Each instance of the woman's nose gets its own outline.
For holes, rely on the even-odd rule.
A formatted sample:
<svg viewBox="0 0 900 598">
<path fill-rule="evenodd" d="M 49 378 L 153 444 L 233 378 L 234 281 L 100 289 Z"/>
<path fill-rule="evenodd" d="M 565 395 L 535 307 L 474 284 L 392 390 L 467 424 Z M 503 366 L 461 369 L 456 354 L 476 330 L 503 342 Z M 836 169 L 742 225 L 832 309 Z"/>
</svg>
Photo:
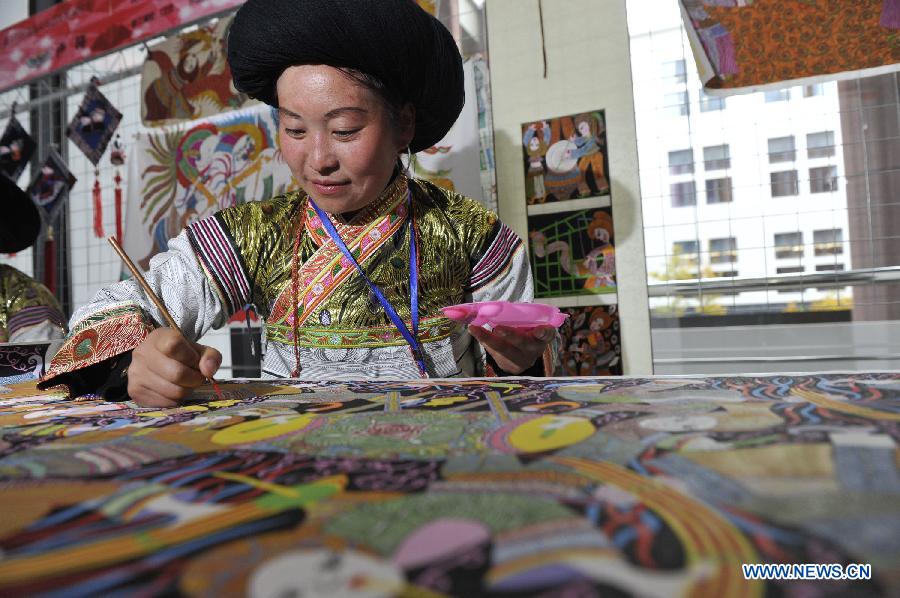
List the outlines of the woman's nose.
<svg viewBox="0 0 900 598">
<path fill-rule="evenodd" d="M 312 139 L 312 146 L 309 153 L 309 160 L 311 168 L 317 172 L 326 174 L 336 169 L 338 165 L 338 161 L 331 145 L 327 138 L 322 138 L 322 136 L 314 136 Z"/>
</svg>

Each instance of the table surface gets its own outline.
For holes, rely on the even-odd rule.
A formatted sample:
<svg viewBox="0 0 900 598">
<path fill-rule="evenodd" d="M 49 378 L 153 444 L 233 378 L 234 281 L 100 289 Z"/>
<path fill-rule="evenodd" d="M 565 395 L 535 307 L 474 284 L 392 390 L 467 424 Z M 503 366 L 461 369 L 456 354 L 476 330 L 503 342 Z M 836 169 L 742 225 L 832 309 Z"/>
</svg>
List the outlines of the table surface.
<svg viewBox="0 0 900 598">
<path fill-rule="evenodd" d="M 900 372 L 739 377 L 572 378 L 336 383 L 298 383 L 286 380 L 223 383 L 224 400 L 205 389 L 189 404 L 165 411 L 89 398 L 69 402 L 61 393 L 42 393 L 26 382 L 0 388 L 0 595 L 110 596 L 115 595 L 389 596 L 490 595 L 680 595 L 735 596 L 900 595 Z M 871 564 L 870 580 L 744 580 L 743 563 Z"/>
</svg>

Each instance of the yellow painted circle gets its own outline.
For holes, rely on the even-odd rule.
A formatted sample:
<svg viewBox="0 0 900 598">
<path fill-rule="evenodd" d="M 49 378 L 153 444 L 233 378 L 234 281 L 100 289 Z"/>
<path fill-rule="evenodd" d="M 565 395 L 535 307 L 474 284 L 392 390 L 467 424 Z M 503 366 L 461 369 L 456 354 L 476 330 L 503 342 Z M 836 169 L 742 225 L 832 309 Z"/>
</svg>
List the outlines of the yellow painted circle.
<svg viewBox="0 0 900 598">
<path fill-rule="evenodd" d="M 213 443 L 227 445 L 252 443 L 270 439 L 301 430 L 310 424 L 315 417 L 314 413 L 295 416 L 279 416 L 252 420 L 233 425 L 216 432 L 211 439 Z"/>
<path fill-rule="evenodd" d="M 549 451 L 561 448 L 575 444 L 591 436 L 595 430 L 594 425 L 586 419 L 568 416 L 546 415 L 531 419 L 518 426 L 509 434 L 508 443 L 516 450 L 529 453 Z"/>
</svg>

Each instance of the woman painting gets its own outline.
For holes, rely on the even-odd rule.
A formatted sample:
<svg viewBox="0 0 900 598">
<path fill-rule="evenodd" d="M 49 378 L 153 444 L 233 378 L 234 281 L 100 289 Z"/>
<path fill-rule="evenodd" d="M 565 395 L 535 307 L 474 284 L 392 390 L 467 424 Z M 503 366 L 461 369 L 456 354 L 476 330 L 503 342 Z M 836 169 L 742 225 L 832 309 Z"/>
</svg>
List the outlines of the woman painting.
<svg viewBox="0 0 900 598">
<path fill-rule="evenodd" d="M 545 326 L 526 333 L 500 327 L 492 331 L 455 325 L 442 316 L 441 307 L 465 301 L 496 300 L 531 301 L 531 276 L 521 240 L 493 214 L 472 200 L 409 177 L 398 163 L 400 155 L 428 148 L 445 135 L 457 117 L 464 102 L 462 61 L 449 31 L 410 0 L 248 0 L 237 13 L 229 34 L 228 57 L 237 89 L 278 108 L 280 148 L 301 190 L 267 201 L 237 205 L 190 225 L 169 243 L 169 251 L 152 258 L 147 278 L 187 336 L 195 340 L 250 302 L 257 305 L 266 322 L 265 375 L 315 380 L 479 376 L 490 366 L 499 374 L 541 374 L 541 357 L 556 331 Z M 55 358 L 43 385 L 66 383 L 73 392 L 103 392 L 109 399 L 125 392 L 141 405 L 174 406 L 218 369 L 222 356 L 214 349 L 185 341 L 173 330 L 156 327 L 163 319 L 133 280 L 108 287 L 73 316 L 71 337 Z"/>
</svg>

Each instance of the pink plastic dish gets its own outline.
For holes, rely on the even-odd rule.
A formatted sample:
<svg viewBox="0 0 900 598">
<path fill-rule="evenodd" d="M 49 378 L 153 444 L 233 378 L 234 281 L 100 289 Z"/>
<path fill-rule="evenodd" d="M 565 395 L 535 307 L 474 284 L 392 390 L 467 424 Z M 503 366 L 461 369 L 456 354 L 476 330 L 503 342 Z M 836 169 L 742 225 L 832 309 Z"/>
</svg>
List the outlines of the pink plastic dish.
<svg viewBox="0 0 900 598">
<path fill-rule="evenodd" d="M 537 326 L 548 325 L 555 327 L 561 326 L 569 316 L 561 312 L 557 307 L 545 304 L 501 301 L 489 301 L 454 305 L 442 308 L 443 313 L 452 320 L 465 324 L 480 326 L 488 325 L 489 327 L 504 326 L 519 328 L 532 328 Z"/>
</svg>

